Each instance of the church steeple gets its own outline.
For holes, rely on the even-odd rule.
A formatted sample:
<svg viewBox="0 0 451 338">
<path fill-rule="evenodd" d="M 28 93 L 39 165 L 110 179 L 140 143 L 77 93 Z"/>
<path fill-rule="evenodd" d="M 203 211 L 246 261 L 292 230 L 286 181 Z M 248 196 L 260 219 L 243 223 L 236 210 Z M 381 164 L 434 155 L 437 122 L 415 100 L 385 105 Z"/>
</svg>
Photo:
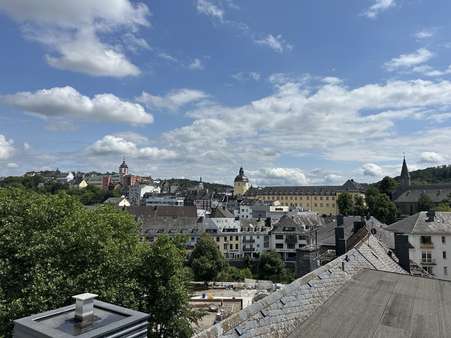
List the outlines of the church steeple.
<svg viewBox="0 0 451 338">
<path fill-rule="evenodd" d="M 400 186 L 403 188 L 409 188 L 411 184 L 410 174 L 407 166 L 405 156 L 404 156 L 401 173 L 400 180 Z"/>
</svg>

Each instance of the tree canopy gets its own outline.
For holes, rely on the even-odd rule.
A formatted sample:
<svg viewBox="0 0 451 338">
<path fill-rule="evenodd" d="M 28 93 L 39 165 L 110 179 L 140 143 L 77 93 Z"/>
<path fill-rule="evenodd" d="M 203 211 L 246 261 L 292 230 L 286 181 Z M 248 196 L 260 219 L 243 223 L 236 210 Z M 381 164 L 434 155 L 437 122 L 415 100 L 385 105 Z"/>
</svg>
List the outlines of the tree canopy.
<svg viewBox="0 0 451 338">
<path fill-rule="evenodd" d="M 353 198 L 351 194 L 347 192 L 344 192 L 339 195 L 337 199 L 337 204 L 340 214 L 345 215 L 345 216 L 352 215 L 354 207 L 354 203 Z"/>
<path fill-rule="evenodd" d="M 192 269 L 196 280 L 206 282 L 215 280 L 219 273 L 227 266 L 223 256 L 213 239 L 207 235 L 203 235 L 196 244 L 189 258 L 188 264 Z"/>
<path fill-rule="evenodd" d="M 257 267 L 258 269 L 258 278 L 265 280 L 270 280 L 274 282 L 290 282 L 294 278 L 290 273 L 285 267 L 285 265 L 279 253 L 273 250 L 264 252 L 260 255 Z"/>
<path fill-rule="evenodd" d="M 397 215 L 397 210 L 396 206 L 389 198 L 386 194 L 382 193 L 374 186 L 370 186 L 366 193 L 366 201 L 368 208 L 369 214 L 373 216 L 382 222 L 388 224 L 392 223 L 396 221 Z"/>
<path fill-rule="evenodd" d="M 0 189 L 0 336 L 11 336 L 12 320 L 73 303 L 72 295 L 89 291 L 99 295 L 99 299 L 145 312 L 152 311 L 151 327 L 162 326 L 163 332 L 158 337 L 188 336 L 186 334 L 174 335 L 175 330 L 188 331 L 189 319 L 193 317 L 187 306 L 188 293 L 184 283 L 183 257 L 176 244 L 164 239 L 151 246 L 141 239 L 138 226 L 132 217 L 127 213 L 109 206 L 102 206 L 93 210 L 85 207 L 76 199 L 64 193 L 54 195 L 40 194 L 28 190 L 12 188 Z M 156 303 L 155 299 L 165 299 L 169 304 Z"/>
<path fill-rule="evenodd" d="M 418 200 L 418 210 L 421 211 L 428 211 L 432 209 L 433 207 L 433 202 L 431 198 L 427 195 L 422 193 Z"/>
</svg>

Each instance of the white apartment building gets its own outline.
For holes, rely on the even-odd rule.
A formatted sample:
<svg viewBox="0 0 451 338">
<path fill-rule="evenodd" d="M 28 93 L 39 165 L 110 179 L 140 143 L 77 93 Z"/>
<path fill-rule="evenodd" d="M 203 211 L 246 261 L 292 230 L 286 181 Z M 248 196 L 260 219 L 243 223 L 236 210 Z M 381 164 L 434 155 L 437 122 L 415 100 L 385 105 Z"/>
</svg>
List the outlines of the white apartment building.
<svg viewBox="0 0 451 338">
<path fill-rule="evenodd" d="M 255 220 L 241 220 L 241 231 L 240 236 L 242 255 L 249 257 L 254 259 L 259 257 L 261 253 L 270 249 L 270 232 L 271 228 L 266 226 L 264 220 L 257 221 Z"/>
<path fill-rule="evenodd" d="M 429 212 L 419 212 L 395 223 L 387 227 L 387 230 L 397 233 L 407 234 L 411 247 L 409 250 L 409 259 L 414 262 L 436 278 L 442 279 L 451 280 L 451 212 L 439 212 L 431 211 Z"/>
</svg>

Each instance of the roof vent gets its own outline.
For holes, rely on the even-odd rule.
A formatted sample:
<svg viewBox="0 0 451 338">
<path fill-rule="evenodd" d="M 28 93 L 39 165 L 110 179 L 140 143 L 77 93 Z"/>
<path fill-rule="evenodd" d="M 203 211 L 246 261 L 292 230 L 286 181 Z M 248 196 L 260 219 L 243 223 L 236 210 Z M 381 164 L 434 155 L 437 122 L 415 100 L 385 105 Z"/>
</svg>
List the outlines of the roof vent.
<svg viewBox="0 0 451 338">
<path fill-rule="evenodd" d="M 84 293 L 82 294 L 76 295 L 72 297 L 76 300 L 75 309 L 75 321 L 86 322 L 94 320 L 94 300 L 97 296 L 96 294 L 88 293 Z"/>
</svg>

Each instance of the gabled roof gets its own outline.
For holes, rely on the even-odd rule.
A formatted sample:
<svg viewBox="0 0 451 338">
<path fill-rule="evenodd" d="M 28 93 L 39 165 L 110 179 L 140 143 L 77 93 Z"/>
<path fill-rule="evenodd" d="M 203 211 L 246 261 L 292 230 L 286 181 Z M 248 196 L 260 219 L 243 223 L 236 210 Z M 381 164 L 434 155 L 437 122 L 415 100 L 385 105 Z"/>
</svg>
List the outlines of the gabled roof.
<svg viewBox="0 0 451 338">
<path fill-rule="evenodd" d="M 448 195 L 451 194 L 451 184 L 433 184 L 435 185 L 412 186 L 408 189 L 400 193 L 400 195 L 395 199 L 395 203 L 415 203 L 419 200 L 422 195 L 426 195 L 431 199 L 433 203 L 439 203 L 448 198 Z"/>
<path fill-rule="evenodd" d="M 277 232 L 284 231 L 283 229 L 286 227 L 295 227 L 297 232 L 301 232 L 305 231 L 305 228 L 310 228 L 316 226 L 323 225 L 323 220 L 317 213 L 309 212 L 302 212 L 292 215 L 286 214 L 282 216 L 278 222 L 274 226 L 273 232 Z"/>
<path fill-rule="evenodd" d="M 435 215 L 431 221 L 428 216 L 427 212 L 423 211 L 408 217 L 392 224 L 384 228 L 389 231 L 407 234 L 451 234 L 451 212 L 435 212 Z"/>
<path fill-rule="evenodd" d="M 342 256 L 315 270 L 257 302 L 247 307 L 238 313 L 234 314 L 212 327 L 194 336 L 198 338 L 207 338 L 222 337 L 227 338 L 250 337 L 287 337 L 292 334 L 317 311 L 327 310 L 330 299 L 353 279 L 357 278 L 368 269 L 398 273 L 401 277 L 407 273 L 392 259 L 387 254 L 387 249 L 374 237 L 370 236 L 369 244 L 365 239 L 359 245 Z M 346 304 L 358 299 L 363 302 L 373 301 L 375 306 L 380 299 L 366 297 L 358 297 L 349 294 L 346 298 Z M 354 313 L 364 324 L 369 318 L 365 319 L 366 310 Z M 385 288 L 384 283 L 380 283 L 379 288 Z M 342 321 L 335 319 L 334 324 Z M 337 310 L 337 315 L 341 312 Z"/>
</svg>

